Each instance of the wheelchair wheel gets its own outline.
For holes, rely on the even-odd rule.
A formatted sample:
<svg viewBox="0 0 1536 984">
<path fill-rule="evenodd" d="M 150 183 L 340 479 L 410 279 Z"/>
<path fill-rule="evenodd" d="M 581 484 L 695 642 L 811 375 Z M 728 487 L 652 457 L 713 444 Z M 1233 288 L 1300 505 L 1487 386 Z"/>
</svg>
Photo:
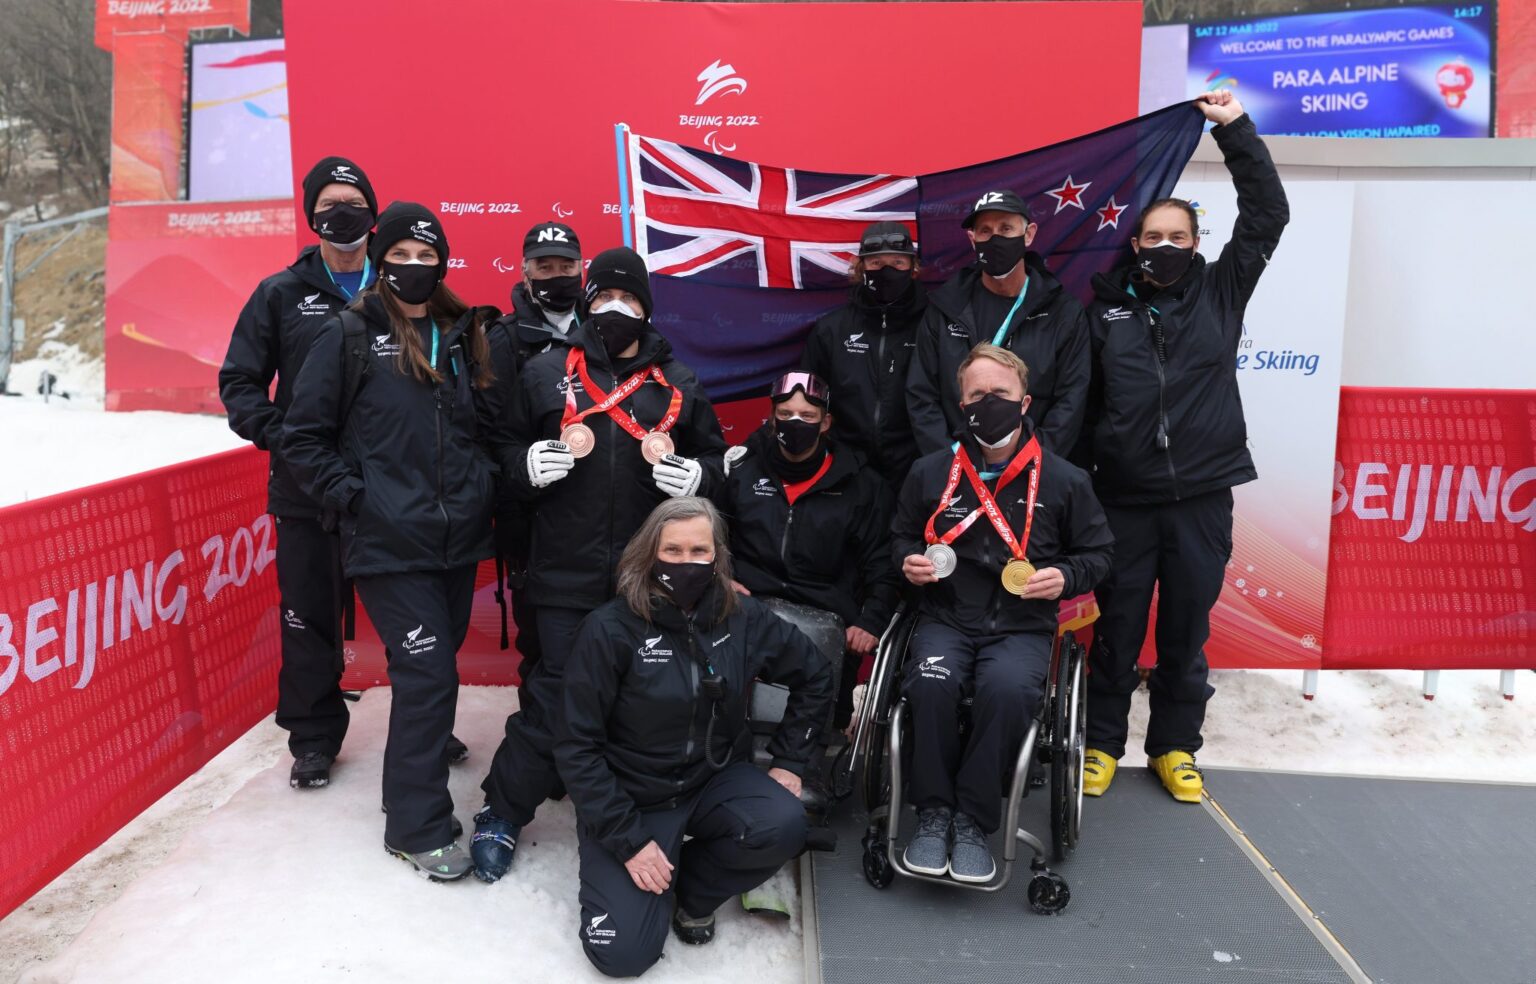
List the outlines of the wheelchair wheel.
<svg viewBox="0 0 1536 984">
<path fill-rule="evenodd" d="M 1048 872 L 1041 872 L 1034 875 L 1028 884 L 1027 893 L 1028 902 L 1036 913 L 1044 915 L 1053 915 L 1062 911 L 1070 901 L 1070 892 L 1068 884 L 1060 875 Z"/>
<path fill-rule="evenodd" d="M 1083 774 L 1085 750 L 1086 710 L 1085 660 L 1083 650 L 1070 632 L 1063 638 L 1053 705 L 1051 761 L 1051 822 L 1053 854 L 1057 862 L 1064 861 L 1075 848 L 1080 838 L 1083 797 Z"/>
<path fill-rule="evenodd" d="M 873 738 L 864 759 L 861 779 L 864 810 L 871 814 L 890 803 L 891 795 L 890 755 L 887 742 L 888 730 L 891 724 L 888 718 L 884 725 L 875 727 Z"/>
</svg>

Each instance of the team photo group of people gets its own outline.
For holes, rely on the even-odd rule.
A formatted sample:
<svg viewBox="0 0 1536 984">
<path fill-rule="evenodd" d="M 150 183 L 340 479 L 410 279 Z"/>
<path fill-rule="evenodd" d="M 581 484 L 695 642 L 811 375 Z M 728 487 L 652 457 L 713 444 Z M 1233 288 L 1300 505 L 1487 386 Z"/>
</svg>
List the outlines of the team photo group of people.
<svg viewBox="0 0 1536 984">
<path fill-rule="evenodd" d="M 862 233 L 846 302 L 811 326 L 799 365 L 772 384 L 768 419 L 739 445 L 729 447 L 704 386 L 658 328 L 646 258 L 624 247 L 587 254 L 574 227 L 550 221 L 527 230 L 509 309 L 466 302 L 452 290 L 450 235 L 432 209 L 399 200 L 382 208 L 362 162 L 327 156 L 303 178 L 303 212 L 317 242 L 256 287 L 235 326 L 219 382 L 232 429 L 271 455 L 268 510 L 276 519 L 282 653 L 276 722 L 288 732 L 295 789 L 327 787 L 349 725 L 342 679 L 342 616 L 355 592 L 386 648 L 391 695 L 381 798 L 384 848 L 434 880 L 515 878 L 518 845 L 544 802 L 568 796 L 579 828 L 579 945 L 603 974 L 634 977 L 655 964 L 670 933 L 690 945 L 710 942 L 721 903 L 759 886 L 807 847 L 807 803 L 843 730 L 859 715 L 877 643 L 899 613 L 916 620 L 899 687 L 911 713 L 906 800 L 917 814 L 902 860 L 915 872 L 983 885 L 999 871 L 987 839 L 1000 827 L 1015 760 L 1046 689 L 1060 601 L 1093 591 L 1100 611 L 1089 652 L 1085 794 L 1105 795 L 1125 749 L 1138 664 L 1156 591 L 1156 666 L 1149 678 L 1148 762 L 1174 799 L 1198 803 L 1203 781 L 1195 761 L 1211 686 L 1203 649 L 1232 547 L 1233 487 L 1254 479 L 1235 367 L 1245 308 L 1289 218 L 1285 194 L 1267 148 L 1230 92 L 1197 99 L 1238 191 L 1231 239 L 1213 261 L 1199 255 L 1199 216 L 1187 201 L 1163 198 L 1142 209 L 1121 266 L 1097 276 L 1086 307 L 1031 248 L 1037 226 L 1016 188 L 983 194 L 963 221 L 976 258 L 946 283 L 929 290 L 909 225 L 877 221 Z M 488 763 L 472 831 L 456 820 L 448 770 L 471 754 L 455 736 L 459 650 L 468 633 L 479 565 L 493 559 L 520 656 L 518 702 Z M 753 754 L 749 710 L 758 681 L 788 693 L 764 756 Z M 825 611 L 840 627 L 836 646 L 819 645 L 774 610 L 774 600 Z"/>
</svg>

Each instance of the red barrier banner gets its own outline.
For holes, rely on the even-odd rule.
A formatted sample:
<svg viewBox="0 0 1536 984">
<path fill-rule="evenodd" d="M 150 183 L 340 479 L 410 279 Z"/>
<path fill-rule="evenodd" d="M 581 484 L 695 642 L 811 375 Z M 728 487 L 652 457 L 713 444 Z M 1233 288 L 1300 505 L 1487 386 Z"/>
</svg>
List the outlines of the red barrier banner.
<svg viewBox="0 0 1536 984">
<path fill-rule="evenodd" d="M 278 635 L 273 523 L 264 512 L 266 457 L 253 451 L 234 451 L 0 510 L 0 917 L 15 907 L 271 712 L 275 703 Z"/>
<path fill-rule="evenodd" d="M 281 200 L 234 203 L 176 202 L 113 206 L 109 218 L 105 323 L 106 403 L 109 410 L 159 409 L 223 414 L 216 380 L 236 318 L 259 280 L 291 263 L 295 254 L 292 203 Z"/>
<path fill-rule="evenodd" d="M 1536 668 L 1536 391 L 1497 391 L 1346 388 L 1342 390 L 1333 504 L 1324 659 L 1324 668 Z"/>
</svg>

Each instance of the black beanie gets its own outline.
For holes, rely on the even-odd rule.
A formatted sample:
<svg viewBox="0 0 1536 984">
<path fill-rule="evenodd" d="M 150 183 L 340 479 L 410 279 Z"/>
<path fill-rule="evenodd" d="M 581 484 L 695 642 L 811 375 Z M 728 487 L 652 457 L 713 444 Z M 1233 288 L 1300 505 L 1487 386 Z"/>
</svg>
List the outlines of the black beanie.
<svg viewBox="0 0 1536 984">
<path fill-rule="evenodd" d="M 603 251 L 592 260 L 588 270 L 585 297 L 586 304 L 590 308 L 594 297 L 602 290 L 612 288 L 628 291 L 638 298 L 647 319 L 652 316 L 653 303 L 645 261 L 633 250 L 625 247 L 617 247 Z"/>
<path fill-rule="evenodd" d="M 371 213 L 378 216 L 378 205 L 374 191 L 365 173 L 349 159 L 337 156 L 328 156 L 317 162 L 304 177 L 302 184 L 304 213 L 308 224 L 313 229 L 314 211 L 320 192 L 325 186 L 334 183 L 356 186 L 363 194 Z"/>
<path fill-rule="evenodd" d="M 367 246 L 370 260 L 377 267 L 390 247 L 404 239 L 413 239 L 431 245 L 436 249 L 443 274 L 447 271 L 450 253 L 446 235 L 439 219 L 431 210 L 420 204 L 396 201 L 390 204 L 379 217 L 376 229 Z"/>
</svg>

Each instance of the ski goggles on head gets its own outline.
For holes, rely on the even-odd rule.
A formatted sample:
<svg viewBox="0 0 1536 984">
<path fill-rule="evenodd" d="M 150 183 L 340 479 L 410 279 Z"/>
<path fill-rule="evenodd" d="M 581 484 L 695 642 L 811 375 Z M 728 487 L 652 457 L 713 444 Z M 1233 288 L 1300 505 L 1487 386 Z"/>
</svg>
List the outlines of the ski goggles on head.
<svg viewBox="0 0 1536 984">
<path fill-rule="evenodd" d="M 803 371 L 792 371 L 782 375 L 774 382 L 770 394 L 771 401 L 777 403 L 789 399 L 798 388 L 808 401 L 815 405 L 825 408 L 829 401 L 829 392 L 825 382 L 815 374 Z"/>
</svg>

